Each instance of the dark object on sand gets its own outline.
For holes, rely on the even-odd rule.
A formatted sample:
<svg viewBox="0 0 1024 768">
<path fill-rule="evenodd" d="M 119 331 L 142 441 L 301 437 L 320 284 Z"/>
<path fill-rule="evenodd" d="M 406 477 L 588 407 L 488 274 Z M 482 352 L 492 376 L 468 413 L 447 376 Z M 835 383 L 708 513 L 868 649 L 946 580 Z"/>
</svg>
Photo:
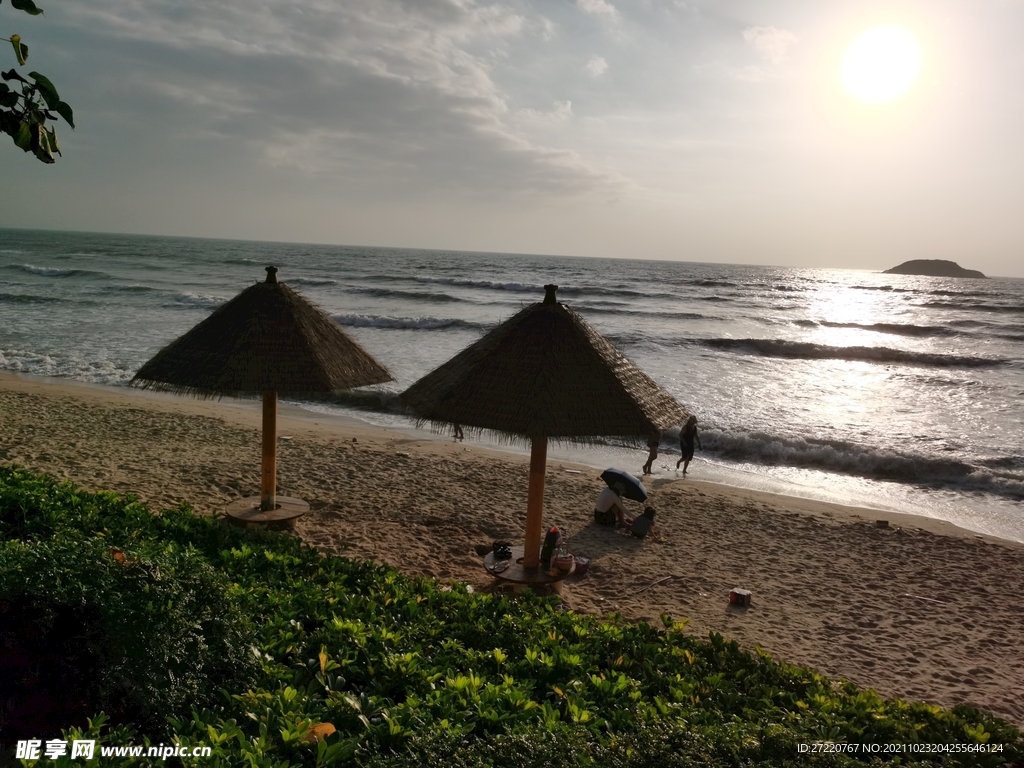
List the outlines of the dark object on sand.
<svg viewBox="0 0 1024 768">
<path fill-rule="evenodd" d="M 980 278 L 987 278 L 982 272 L 963 268 L 953 261 L 936 259 L 919 259 L 908 261 L 883 272 L 887 274 L 918 275 L 925 276 Z"/>
<path fill-rule="evenodd" d="M 531 447 L 524 560 L 524 569 L 539 569 L 543 521 L 543 500 L 548 438 L 570 442 L 589 442 L 601 436 L 622 436 L 639 442 L 649 435 L 684 421 L 689 415 L 671 396 L 568 307 L 556 301 L 556 285 L 546 285 L 544 301 L 525 308 L 411 386 L 399 398 L 423 422 L 431 422 L 438 428 L 460 423 L 464 430 L 490 431 L 507 440 L 529 440 Z"/>
<path fill-rule="evenodd" d="M 617 484 L 622 484 L 624 490 L 622 494 L 625 498 L 642 503 L 648 499 L 648 493 L 640 480 L 623 470 L 613 468 L 609 468 L 602 473 L 600 477 L 604 480 L 609 487 L 613 487 Z"/>
<path fill-rule="evenodd" d="M 736 588 L 730 591 L 729 604 L 741 607 L 748 607 L 751 603 L 751 592 L 748 590 L 740 588 Z"/>
<path fill-rule="evenodd" d="M 493 553 L 496 560 L 509 560 L 512 556 L 511 543 L 506 541 L 497 541 L 493 543 L 492 548 Z"/>
<path fill-rule="evenodd" d="M 353 340 L 327 314 L 276 279 L 277 267 L 267 267 L 267 281 L 252 285 L 178 339 L 170 343 L 140 368 L 130 385 L 204 397 L 263 395 L 263 444 L 261 495 L 251 507 L 239 500 L 236 518 L 250 522 L 262 522 L 261 512 L 269 519 L 280 519 L 282 503 L 305 505 L 303 501 L 276 497 L 277 394 L 289 394 L 334 392 L 394 380 L 389 371 Z"/>
<path fill-rule="evenodd" d="M 574 556 L 574 567 L 572 571 L 573 578 L 581 578 L 587 574 L 589 570 L 590 558 L 581 556 Z"/>
</svg>

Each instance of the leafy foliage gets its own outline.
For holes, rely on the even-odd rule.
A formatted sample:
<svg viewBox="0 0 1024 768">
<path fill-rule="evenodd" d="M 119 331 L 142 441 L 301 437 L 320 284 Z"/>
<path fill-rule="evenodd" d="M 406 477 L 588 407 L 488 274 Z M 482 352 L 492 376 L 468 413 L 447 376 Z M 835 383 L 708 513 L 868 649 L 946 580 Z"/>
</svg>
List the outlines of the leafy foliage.
<svg viewBox="0 0 1024 768">
<path fill-rule="evenodd" d="M 742 649 L 716 633 L 703 640 L 685 633 L 685 624 L 663 616 L 662 627 L 560 611 L 552 599 L 525 595 L 515 599 L 469 593 L 462 585 L 408 578 L 384 566 L 322 555 L 289 536 L 242 531 L 191 514 L 186 506 L 154 515 L 132 498 L 78 492 L 73 486 L 15 469 L 0 469 L 0 530 L 11 552 L 45 551 L 74 541 L 93 542 L 76 566 L 88 574 L 106 545 L 152 563 L 163 553 L 205 562 L 230 583 L 229 598 L 257 627 L 260 672 L 251 688 L 212 675 L 210 685 L 223 687 L 223 697 L 174 714 L 168 725 L 174 742 L 209 745 L 214 753 L 204 766 L 284 766 L 349 764 L 371 767 L 428 765 L 618 766 L 848 766 L 870 764 L 999 766 L 1024 758 L 1024 738 L 1011 725 L 967 706 L 948 709 L 890 699 Z M 801 754 L 798 745 L 825 741 L 875 745 L 908 744 L 1000 745 L 1001 751 L 989 754 Z M 103 739 L 109 737 L 96 717 L 91 726 Z M 123 599 L 113 594 L 108 601 L 129 608 Z"/>
<path fill-rule="evenodd" d="M 4 82 L 0 84 L 0 131 L 9 135 L 17 146 L 26 152 L 32 152 L 36 158 L 45 163 L 55 163 L 54 153 L 61 155 L 55 127 L 47 127 L 47 121 L 53 122 L 59 117 L 74 129 L 73 109 L 67 103 L 61 100 L 53 83 L 45 76 L 35 71 L 29 72 L 26 79 L 15 68 L 0 73 L 0 77 Z M 19 34 L 12 34 L 9 39 L 19 66 L 26 66 L 29 50 Z M 12 7 L 33 16 L 44 13 L 32 0 L 11 0 Z"/>
<path fill-rule="evenodd" d="M 53 682 L 49 689 L 61 700 L 72 694 L 113 715 L 119 722 L 132 722 L 153 732 L 163 731 L 167 717 L 201 703 L 214 703 L 219 688 L 252 684 L 256 667 L 251 626 L 230 600 L 226 583 L 196 552 L 169 545 L 153 544 L 127 552 L 110 547 L 103 536 L 79 540 L 63 535 L 44 542 L 9 541 L 0 546 L 0 594 L 5 605 L 0 612 L 23 628 L 22 636 L 7 639 L 29 662 L 47 660 L 50 664 L 28 664 L 25 671 L 35 687 L 44 686 L 69 652 L 82 668 Z M 18 693 L 31 695 L 17 675 L 7 674 L 2 685 L 13 687 L 6 699 L 17 712 L 22 708 Z M 40 657 L 39 649 L 55 645 L 57 653 Z"/>
</svg>

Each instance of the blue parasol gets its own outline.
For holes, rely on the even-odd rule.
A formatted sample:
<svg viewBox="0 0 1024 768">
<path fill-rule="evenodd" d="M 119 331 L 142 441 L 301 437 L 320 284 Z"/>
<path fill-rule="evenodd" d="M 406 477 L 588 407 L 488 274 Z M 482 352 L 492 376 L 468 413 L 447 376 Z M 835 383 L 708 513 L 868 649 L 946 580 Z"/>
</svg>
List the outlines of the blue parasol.
<svg viewBox="0 0 1024 768">
<path fill-rule="evenodd" d="M 625 489 L 622 495 L 626 498 L 632 500 L 639 502 L 643 502 L 647 500 L 648 494 L 640 480 L 623 470 L 613 468 L 609 468 L 602 473 L 601 477 L 606 483 L 610 487 L 621 483 Z"/>
</svg>

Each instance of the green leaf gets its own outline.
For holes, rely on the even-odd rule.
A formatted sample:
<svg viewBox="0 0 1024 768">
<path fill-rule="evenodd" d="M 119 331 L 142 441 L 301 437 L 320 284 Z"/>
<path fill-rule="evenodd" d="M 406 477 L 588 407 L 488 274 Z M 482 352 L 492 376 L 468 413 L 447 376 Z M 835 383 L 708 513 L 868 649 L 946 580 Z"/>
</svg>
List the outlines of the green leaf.
<svg viewBox="0 0 1024 768">
<path fill-rule="evenodd" d="M 52 108 L 73 128 L 75 128 L 72 108 L 65 101 L 60 101 Z"/>
<path fill-rule="evenodd" d="M 55 109 L 60 100 L 57 92 L 51 81 L 46 77 L 37 72 L 33 71 L 28 73 L 35 81 L 36 86 L 43 98 L 48 108 Z"/>
<path fill-rule="evenodd" d="M 36 82 L 35 87 L 39 92 L 49 109 L 55 109 L 60 98 L 57 94 L 57 89 L 53 85 L 48 78 L 36 72 L 30 72 L 29 77 L 33 78 Z"/>
<path fill-rule="evenodd" d="M 11 0 L 11 4 L 16 10 L 20 10 L 34 16 L 42 14 L 44 12 L 34 4 L 33 0 Z"/>
<path fill-rule="evenodd" d="M 0 73 L 0 76 L 4 81 L 17 80 L 23 83 L 29 83 L 13 68 L 5 72 Z"/>
<path fill-rule="evenodd" d="M 17 135 L 19 126 L 19 120 L 14 114 L 8 111 L 0 110 L 0 131 L 13 137 Z"/>
<path fill-rule="evenodd" d="M 31 150 L 32 133 L 31 128 L 27 122 L 22 121 L 19 126 L 18 132 L 14 136 L 14 141 L 17 146 L 27 152 Z"/>
</svg>

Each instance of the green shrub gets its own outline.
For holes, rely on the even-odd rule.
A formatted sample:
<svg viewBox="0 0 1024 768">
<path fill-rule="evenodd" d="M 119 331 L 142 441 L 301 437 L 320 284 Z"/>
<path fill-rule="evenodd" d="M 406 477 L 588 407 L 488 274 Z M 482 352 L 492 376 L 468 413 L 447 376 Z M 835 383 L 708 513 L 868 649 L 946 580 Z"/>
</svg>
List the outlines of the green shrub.
<svg viewBox="0 0 1024 768">
<path fill-rule="evenodd" d="M 46 542 L 7 542 L 0 547 L 0 609 L 19 631 L 6 638 L 8 660 L 17 656 L 27 662 L 21 675 L 5 675 L 6 700 L 35 699 L 41 690 L 65 701 L 69 696 L 92 705 L 87 714 L 103 710 L 119 722 L 132 722 L 158 733 L 165 730 L 168 715 L 187 713 L 190 707 L 214 702 L 223 686 L 234 690 L 252 684 L 257 666 L 252 628 L 229 598 L 226 582 L 196 552 L 151 543 L 148 547 L 134 551 L 113 550 L 104 538 L 73 539 L 62 536 Z"/>
<path fill-rule="evenodd" d="M 74 538 L 102 536 L 114 547 L 126 549 L 148 546 L 155 541 L 197 549 L 209 562 L 214 563 L 221 551 L 246 546 L 257 546 L 280 551 L 296 551 L 302 546 L 298 540 L 269 532 L 239 529 L 227 526 L 213 518 L 196 516 L 187 504 L 155 514 L 132 496 L 122 496 L 110 491 L 91 493 L 82 492 L 72 483 L 33 473 L 15 466 L 0 467 L 0 540 L 45 541 L 62 533 Z"/>
</svg>

